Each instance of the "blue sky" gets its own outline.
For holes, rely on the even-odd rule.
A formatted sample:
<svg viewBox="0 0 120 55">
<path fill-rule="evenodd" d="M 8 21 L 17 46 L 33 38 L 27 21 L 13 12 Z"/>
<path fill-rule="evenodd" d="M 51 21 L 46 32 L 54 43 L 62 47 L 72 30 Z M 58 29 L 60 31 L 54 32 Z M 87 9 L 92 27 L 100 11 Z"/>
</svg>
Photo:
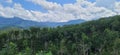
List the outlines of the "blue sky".
<svg viewBox="0 0 120 55">
<path fill-rule="evenodd" d="M 15 17 L 19 17 L 23 19 L 36 21 L 41 22 L 66 22 L 71 20 L 82 19 L 87 21 L 100 18 L 103 17 L 107 17 L 111 16 L 118 15 L 120 14 L 120 0 L 0 0 L 0 16 L 6 17 L 8 18 Z"/>
<path fill-rule="evenodd" d="M 26 9 L 29 10 L 35 10 L 45 12 L 45 8 L 44 10 L 42 7 L 32 3 L 33 2 L 28 2 L 25 0 L 13 0 L 14 2 L 19 3 Z"/>
<path fill-rule="evenodd" d="M 29 2 L 25 0 L 13 0 L 14 2 L 22 4 L 22 6 L 26 9 L 31 10 L 35 10 L 43 12 L 44 12 L 48 11 L 46 10 L 40 6 L 32 3 L 33 2 Z M 61 4 L 61 5 L 69 3 L 75 3 L 77 1 L 75 0 L 70 0 L 72 1 L 68 0 L 63 0 L 65 1 L 57 0 L 46 0 L 50 2 L 55 2 Z"/>
<path fill-rule="evenodd" d="M 35 10 L 43 12 L 44 12 L 48 11 L 46 10 L 40 6 L 32 3 L 33 2 L 29 2 L 26 0 L 13 0 L 14 3 L 20 3 L 25 9 L 30 10 Z M 61 4 L 61 5 L 69 3 L 75 3 L 77 1 L 75 0 L 70 0 L 72 1 L 68 0 L 63 0 L 65 1 L 57 0 L 46 0 L 50 2 L 55 2 Z M 12 5 L 5 2 L 5 0 L 0 0 L 1 3 L 5 6 L 12 6 L 13 4 Z"/>
</svg>

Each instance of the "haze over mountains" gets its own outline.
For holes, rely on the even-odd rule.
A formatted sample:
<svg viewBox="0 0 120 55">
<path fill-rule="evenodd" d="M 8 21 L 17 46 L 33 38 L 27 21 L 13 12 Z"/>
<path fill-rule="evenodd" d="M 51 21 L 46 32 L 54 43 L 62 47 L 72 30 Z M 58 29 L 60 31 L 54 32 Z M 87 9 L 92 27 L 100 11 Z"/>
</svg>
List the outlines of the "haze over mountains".
<svg viewBox="0 0 120 55">
<path fill-rule="evenodd" d="M 0 28 L 7 27 L 13 27 L 26 28 L 33 27 L 31 26 L 38 27 L 53 27 L 66 25 L 75 24 L 81 23 L 86 21 L 84 20 L 80 20 L 82 19 L 77 20 L 73 20 L 66 22 L 37 22 L 28 20 L 24 20 L 20 18 L 16 17 L 12 18 L 8 18 L 0 17 Z"/>
</svg>

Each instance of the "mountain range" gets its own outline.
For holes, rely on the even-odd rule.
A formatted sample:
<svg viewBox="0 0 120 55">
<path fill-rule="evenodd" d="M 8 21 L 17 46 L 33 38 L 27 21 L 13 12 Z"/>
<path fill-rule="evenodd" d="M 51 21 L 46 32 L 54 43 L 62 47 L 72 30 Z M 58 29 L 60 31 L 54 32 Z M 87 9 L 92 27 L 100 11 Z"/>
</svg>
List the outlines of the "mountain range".
<svg viewBox="0 0 120 55">
<path fill-rule="evenodd" d="M 54 27 L 66 25 L 75 24 L 81 23 L 86 21 L 84 20 L 79 19 L 77 20 L 73 20 L 66 22 L 39 22 L 27 20 L 24 20 L 20 18 L 16 17 L 12 18 L 8 18 L 0 17 L 0 28 L 11 27 L 15 27 L 24 28 L 28 28 L 33 26 L 36 27 Z"/>
</svg>

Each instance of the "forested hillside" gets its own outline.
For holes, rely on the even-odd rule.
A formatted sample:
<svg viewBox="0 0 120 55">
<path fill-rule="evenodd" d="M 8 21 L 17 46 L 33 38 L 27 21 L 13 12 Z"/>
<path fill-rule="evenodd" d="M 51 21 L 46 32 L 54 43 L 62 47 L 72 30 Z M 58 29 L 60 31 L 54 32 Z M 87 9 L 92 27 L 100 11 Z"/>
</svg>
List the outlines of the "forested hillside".
<svg viewBox="0 0 120 55">
<path fill-rule="evenodd" d="M 40 28 L 32 27 L 28 29 L 17 29 L 1 30 L 0 33 L 0 55 L 120 55 L 120 16 L 113 16 L 115 17 L 100 18 L 102 19 L 91 21 L 89 21 L 81 24 L 71 25 L 61 27 L 51 28 Z"/>
</svg>

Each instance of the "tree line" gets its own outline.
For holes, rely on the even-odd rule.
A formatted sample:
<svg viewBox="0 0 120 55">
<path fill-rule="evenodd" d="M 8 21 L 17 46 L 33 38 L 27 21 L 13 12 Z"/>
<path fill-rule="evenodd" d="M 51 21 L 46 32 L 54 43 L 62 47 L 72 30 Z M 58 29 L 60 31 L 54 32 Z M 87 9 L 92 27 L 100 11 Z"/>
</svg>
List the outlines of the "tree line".
<svg viewBox="0 0 120 55">
<path fill-rule="evenodd" d="M 60 27 L 60 26 L 53 28 L 44 27 L 46 28 L 35 27 L 32 27 L 28 29 L 14 29 L 0 30 L 0 55 L 119 55 L 120 53 L 120 17 L 118 14 L 117 16 L 102 18 L 98 20 L 89 21 L 81 24 L 72 25 L 68 25 Z"/>
</svg>

